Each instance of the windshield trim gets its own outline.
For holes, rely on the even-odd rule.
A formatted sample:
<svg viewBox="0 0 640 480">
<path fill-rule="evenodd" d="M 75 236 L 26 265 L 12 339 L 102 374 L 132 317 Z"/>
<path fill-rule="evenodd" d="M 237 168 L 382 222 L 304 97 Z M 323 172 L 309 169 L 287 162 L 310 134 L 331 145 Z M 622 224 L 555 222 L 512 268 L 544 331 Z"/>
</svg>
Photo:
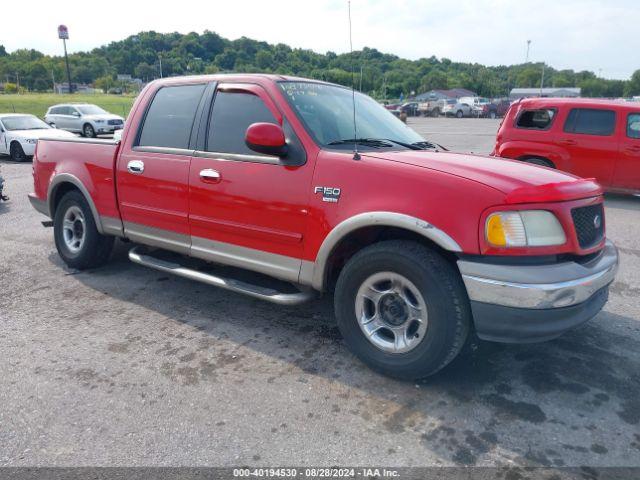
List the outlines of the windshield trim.
<svg viewBox="0 0 640 480">
<path fill-rule="evenodd" d="M 317 147 L 321 150 L 336 151 L 343 152 L 347 151 L 354 152 L 354 143 L 348 143 L 333 145 L 325 144 L 317 139 L 313 131 L 309 126 L 306 121 L 299 113 L 284 89 L 282 84 L 292 83 L 296 83 L 300 84 L 304 83 L 321 85 L 338 88 L 351 92 L 352 88 L 346 86 L 324 81 L 305 79 L 288 79 L 284 80 L 278 80 L 275 82 L 279 85 L 280 92 L 293 113 L 302 125 L 305 131 Z M 381 150 L 388 151 L 404 151 L 409 149 L 394 143 L 387 147 L 374 147 L 364 144 L 358 143 L 358 151 L 372 152 Z M 375 100 L 359 91 L 356 91 L 356 93 L 371 99 L 375 102 Z"/>
</svg>

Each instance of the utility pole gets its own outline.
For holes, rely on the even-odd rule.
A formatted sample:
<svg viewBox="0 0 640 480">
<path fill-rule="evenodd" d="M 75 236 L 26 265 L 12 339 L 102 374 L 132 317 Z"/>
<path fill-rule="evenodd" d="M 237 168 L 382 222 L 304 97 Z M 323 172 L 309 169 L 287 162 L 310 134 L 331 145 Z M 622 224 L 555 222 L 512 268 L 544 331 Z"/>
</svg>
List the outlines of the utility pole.
<svg viewBox="0 0 640 480">
<path fill-rule="evenodd" d="M 52 85 L 54 95 L 56 93 L 55 88 L 55 82 L 54 71 L 52 68 L 51 73 Z"/>
<path fill-rule="evenodd" d="M 540 87 L 540 97 L 542 97 L 542 92 L 544 85 L 544 81 L 545 65 L 543 61 L 542 67 L 542 71 Z"/>
<path fill-rule="evenodd" d="M 158 53 L 159 63 L 160 78 L 163 78 L 162 63 L 162 58 L 161 53 Z"/>
<path fill-rule="evenodd" d="M 361 65 L 360 72 L 360 82 L 359 91 L 362 92 L 362 86 L 363 72 L 363 68 Z"/>
<path fill-rule="evenodd" d="M 70 69 L 66 45 L 66 40 L 69 38 L 68 29 L 65 25 L 58 25 L 58 37 L 63 40 L 63 44 L 64 50 L 65 60 L 67 75 L 69 93 L 73 93 L 71 81 Z"/>
<path fill-rule="evenodd" d="M 527 44 L 526 57 L 525 63 L 528 63 L 529 61 L 529 56 L 531 40 L 527 40 Z"/>
</svg>

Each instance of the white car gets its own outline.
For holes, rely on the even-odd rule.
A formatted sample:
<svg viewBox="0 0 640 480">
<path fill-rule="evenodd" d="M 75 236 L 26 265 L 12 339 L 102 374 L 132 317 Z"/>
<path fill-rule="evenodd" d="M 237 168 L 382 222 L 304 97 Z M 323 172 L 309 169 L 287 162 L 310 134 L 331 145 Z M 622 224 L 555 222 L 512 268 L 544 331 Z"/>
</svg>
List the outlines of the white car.
<svg viewBox="0 0 640 480">
<path fill-rule="evenodd" d="M 44 118 L 46 123 L 58 129 L 66 130 L 72 132 L 79 133 L 87 137 L 95 137 L 101 134 L 111 134 L 115 131 L 123 128 L 124 122 L 123 117 L 112 114 L 95 105 L 89 104 L 59 104 L 49 108 Z"/>
<path fill-rule="evenodd" d="M 75 138 L 75 135 L 69 132 L 54 129 L 35 116 L 28 114 L 0 114 L 0 154 L 10 155 L 12 161 L 24 161 L 33 156 L 38 139 L 43 138 Z"/>
</svg>

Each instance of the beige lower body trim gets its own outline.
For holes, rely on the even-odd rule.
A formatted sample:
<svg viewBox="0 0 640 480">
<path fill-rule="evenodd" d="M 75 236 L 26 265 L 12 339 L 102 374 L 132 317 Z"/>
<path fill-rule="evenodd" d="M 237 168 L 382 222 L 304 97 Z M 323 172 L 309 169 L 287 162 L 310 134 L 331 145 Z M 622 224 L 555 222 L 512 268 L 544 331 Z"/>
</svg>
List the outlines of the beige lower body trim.
<svg viewBox="0 0 640 480">
<path fill-rule="evenodd" d="M 302 260 L 295 258 L 199 237 L 191 237 L 187 235 L 129 222 L 124 222 L 124 232 L 125 236 L 136 243 L 168 250 L 198 258 L 203 260 L 250 270 L 295 283 L 299 282 Z"/>
<path fill-rule="evenodd" d="M 119 237 L 123 237 L 124 235 L 123 226 L 122 221 L 118 218 L 111 217 L 107 216 L 100 216 L 103 232 L 106 235 L 111 235 Z"/>
<path fill-rule="evenodd" d="M 189 235 L 182 234 L 162 229 L 151 227 L 130 222 L 123 222 L 125 236 L 132 241 L 146 245 L 165 249 L 186 255 L 190 255 L 191 243 L 191 239 Z"/>
</svg>

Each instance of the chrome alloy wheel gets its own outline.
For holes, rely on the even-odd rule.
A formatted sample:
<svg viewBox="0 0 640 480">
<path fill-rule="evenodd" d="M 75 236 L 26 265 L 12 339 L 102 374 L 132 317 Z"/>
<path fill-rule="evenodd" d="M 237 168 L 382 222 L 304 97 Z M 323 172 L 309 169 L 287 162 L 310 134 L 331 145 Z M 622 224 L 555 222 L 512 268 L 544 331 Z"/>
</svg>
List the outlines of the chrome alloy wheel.
<svg viewBox="0 0 640 480">
<path fill-rule="evenodd" d="M 406 353 L 415 348 L 423 340 L 428 324 L 428 316 L 426 304 L 423 297 L 418 289 L 413 283 L 403 276 L 392 272 L 379 272 L 367 278 L 360 287 L 356 295 L 355 304 L 355 309 L 359 326 L 369 341 L 378 348 L 388 353 Z"/>
<path fill-rule="evenodd" d="M 79 207 L 74 205 L 69 208 L 65 213 L 63 220 L 63 238 L 66 246 L 72 254 L 79 253 L 84 243 L 85 237 L 85 220 L 83 212 Z"/>
</svg>

